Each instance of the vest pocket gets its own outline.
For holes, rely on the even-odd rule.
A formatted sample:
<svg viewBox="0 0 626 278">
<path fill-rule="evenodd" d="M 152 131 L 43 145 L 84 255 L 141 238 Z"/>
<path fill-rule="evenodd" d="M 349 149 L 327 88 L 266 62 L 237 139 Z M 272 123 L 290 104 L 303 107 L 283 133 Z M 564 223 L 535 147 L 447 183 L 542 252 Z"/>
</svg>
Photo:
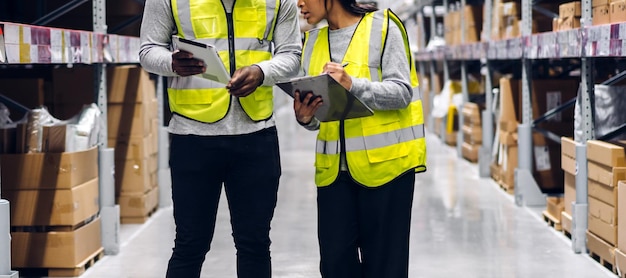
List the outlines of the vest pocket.
<svg viewBox="0 0 626 278">
<path fill-rule="evenodd" d="M 217 17 L 213 16 L 206 16 L 204 17 L 196 17 L 192 19 L 192 22 L 195 35 L 196 38 L 211 38 L 220 37 L 221 34 L 219 32 L 220 28 L 216 25 L 218 24 Z"/>
<path fill-rule="evenodd" d="M 213 96 L 212 92 L 206 90 L 186 89 L 184 90 L 176 90 L 174 99 L 177 104 L 211 104 L 213 101 Z"/>
</svg>

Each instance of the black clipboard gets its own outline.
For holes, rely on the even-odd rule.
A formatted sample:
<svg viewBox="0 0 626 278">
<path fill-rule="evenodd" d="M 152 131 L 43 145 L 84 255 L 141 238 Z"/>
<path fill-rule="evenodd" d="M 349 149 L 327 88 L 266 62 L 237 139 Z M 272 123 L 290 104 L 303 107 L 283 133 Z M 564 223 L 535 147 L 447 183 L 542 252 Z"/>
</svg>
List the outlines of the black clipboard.
<svg viewBox="0 0 626 278">
<path fill-rule="evenodd" d="M 367 106 L 335 80 L 329 74 L 323 74 L 315 76 L 310 76 L 295 78 L 287 82 L 276 83 L 276 85 L 293 98 L 296 90 L 300 92 L 302 98 L 309 92 L 313 93 L 314 97 L 321 97 L 323 101 L 322 106 L 316 111 L 315 116 L 319 121 L 324 122 L 363 117 L 370 116 L 374 114 L 373 110 Z"/>
<path fill-rule="evenodd" d="M 199 76 L 220 83 L 227 84 L 231 78 L 229 73 L 226 69 L 214 46 L 182 38 L 174 35 L 172 38 L 173 42 L 177 49 L 184 50 L 193 54 L 193 57 L 204 61 L 206 65 L 206 71 Z"/>
</svg>

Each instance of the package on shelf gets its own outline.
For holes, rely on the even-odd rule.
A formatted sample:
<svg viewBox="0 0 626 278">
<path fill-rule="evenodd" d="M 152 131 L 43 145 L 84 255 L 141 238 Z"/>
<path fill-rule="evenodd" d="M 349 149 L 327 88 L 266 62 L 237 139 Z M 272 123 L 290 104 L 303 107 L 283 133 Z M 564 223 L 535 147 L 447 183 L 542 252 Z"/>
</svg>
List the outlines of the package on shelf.
<svg viewBox="0 0 626 278">
<path fill-rule="evenodd" d="M 593 115 L 594 121 L 595 138 L 599 138 L 620 127 L 626 120 L 626 113 L 623 113 L 624 107 L 626 107 L 626 86 L 620 85 L 609 86 L 596 84 L 594 87 L 594 98 L 593 102 L 596 108 Z M 582 110 L 578 101 L 576 102 L 574 113 L 574 138 L 578 141 L 582 140 L 584 132 L 584 124 L 582 120 Z M 614 139 L 626 140 L 626 132 L 618 135 Z"/>
<path fill-rule="evenodd" d="M 623 180 L 618 183 L 617 190 L 618 197 L 617 198 L 617 220 L 622 219 L 622 220 L 626 219 L 626 180 Z M 626 225 L 618 225 L 617 232 L 617 246 L 622 252 L 626 252 Z"/>
<path fill-rule="evenodd" d="M 560 18 L 581 17 L 582 15 L 581 6 L 581 2 L 579 1 L 574 1 L 565 3 L 559 5 L 559 16 Z"/>
<path fill-rule="evenodd" d="M 58 189 L 63 188 L 68 189 L 98 177 L 98 151 L 96 147 L 84 151 L 56 153 L 37 153 L 15 154 L 4 154 L 0 155 L 0 165 L 3 173 L 12 173 L 0 175 L 2 190 L 35 189 Z"/>
<path fill-rule="evenodd" d="M 593 0 L 592 3 L 592 25 L 598 25 L 607 24 L 611 22 L 610 19 L 610 0 Z"/>
<path fill-rule="evenodd" d="M 155 187 L 144 193 L 134 193 L 124 194 L 118 197 L 118 201 L 120 208 L 121 223 L 144 223 L 150 215 L 157 209 L 159 196 L 158 191 L 158 187 Z"/>
<path fill-rule="evenodd" d="M 625 22 L 626 20 L 626 0 L 612 0 L 610 4 L 609 15 L 610 23 L 616 23 Z"/>
<path fill-rule="evenodd" d="M 99 217 L 84 225 L 73 230 L 59 230 L 43 232 L 15 231 L 11 233 L 11 260 L 13 268 L 63 268 L 72 269 L 83 266 L 84 263 L 90 259 L 101 254 L 103 250 L 101 242 L 101 222 Z"/>
<path fill-rule="evenodd" d="M 70 188 L 60 189 L 42 189 L 2 190 L 3 198 L 9 200 L 11 207 L 11 226 L 58 226 L 73 227 L 82 223 L 96 215 L 99 211 L 99 178 L 94 179 Z"/>
<path fill-rule="evenodd" d="M 575 177 L 577 173 L 576 158 L 576 143 L 572 138 L 568 137 L 561 137 L 561 168 L 564 172 L 564 177 L 563 181 L 564 187 L 564 200 L 565 206 L 564 210 L 568 215 L 572 215 L 571 203 L 575 201 L 576 197 L 576 188 Z"/>
<path fill-rule="evenodd" d="M 550 196 L 546 197 L 546 212 L 555 219 L 557 219 L 560 223 L 561 215 L 561 214 L 564 208 L 564 198 L 562 197 L 553 196 Z"/>
<path fill-rule="evenodd" d="M 115 177 L 116 195 L 118 196 L 129 193 L 144 193 L 158 186 L 158 156 L 154 154 L 146 158 L 129 160 L 115 160 Z"/>
<path fill-rule="evenodd" d="M 462 156 L 466 159 L 471 162 L 477 162 L 478 160 L 478 153 L 481 145 L 464 142 L 462 144 Z"/>
<path fill-rule="evenodd" d="M 617 246 L 617 230 L 618 226 L 617 207 L 612 206 L 601 201 L 593 197 L 589 196 L 588 201 L 588 207 L 589 211 L 588 216 L 588 231 L 601 238 L 613 246 Z"/>
</svg>

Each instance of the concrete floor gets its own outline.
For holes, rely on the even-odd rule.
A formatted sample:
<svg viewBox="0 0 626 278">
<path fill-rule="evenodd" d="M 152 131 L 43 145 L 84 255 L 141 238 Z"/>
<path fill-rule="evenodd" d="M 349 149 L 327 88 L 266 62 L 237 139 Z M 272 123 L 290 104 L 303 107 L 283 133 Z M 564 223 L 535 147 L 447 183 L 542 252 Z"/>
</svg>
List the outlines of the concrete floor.
<svg viewBox="0 0 626 278">
<path fill-rule="evenodd" d="M 443 144 L 440 140 L 428 134 L 428 171 L 417 176 L 412 220 L 410 270 L 410 278 L 437 278 L 460 277 L 492 278 L 581 277 L 616 277 L 586 255 L 573 253 L 569 239 L 543 222 L 538 210 L 515 206 L 512 196 L 504 192 L 490 179 L 479 178 L 477 165 L 458 158 L 455 148 Z M 316 234 L 316 192 L 313 180 L 313 150 L 315 134 L 296 125 L 289 101 L 281 98 L 276 117 L 280 135 L 283 171 L 277 207 L 271 233 L 272 238 L 273 278 L 311 278 L 320 277 L 318 270 L 318 250 Z M 143 225 L 122 225 L 120 237 L 122 244 L 120 254 L 113 256 L 106 256 L 87 270 L 83 278 L 155 278 L 164 277 L 174 238 L 174 228 L 171 206 L 160 209 Z M 235 278 L 235 255 L 227 211 L 227 204 L 224 200 L 220 205 L 217 226 L 211 252 L 207 255 L 202 274 L 202 278 Z"/>
</svg>

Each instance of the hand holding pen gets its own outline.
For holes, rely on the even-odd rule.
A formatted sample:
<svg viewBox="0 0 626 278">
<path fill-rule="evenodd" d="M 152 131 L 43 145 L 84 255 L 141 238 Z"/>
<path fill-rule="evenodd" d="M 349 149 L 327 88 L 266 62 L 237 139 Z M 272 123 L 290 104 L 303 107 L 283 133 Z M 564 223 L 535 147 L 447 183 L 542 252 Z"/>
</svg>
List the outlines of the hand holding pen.
<svg viewBox="0 0 626 278">
<path fill-rule="evenodd" d="M 323 72 L 328 74 L 345 88 L 348 90 L 350 90 L 352 86 L 352 80 L 350 76 L 344 69 L 350 64 L 346 63 L 342 64 L 331 62 L 327 62 L 323 68 Z"/>
</svg>

